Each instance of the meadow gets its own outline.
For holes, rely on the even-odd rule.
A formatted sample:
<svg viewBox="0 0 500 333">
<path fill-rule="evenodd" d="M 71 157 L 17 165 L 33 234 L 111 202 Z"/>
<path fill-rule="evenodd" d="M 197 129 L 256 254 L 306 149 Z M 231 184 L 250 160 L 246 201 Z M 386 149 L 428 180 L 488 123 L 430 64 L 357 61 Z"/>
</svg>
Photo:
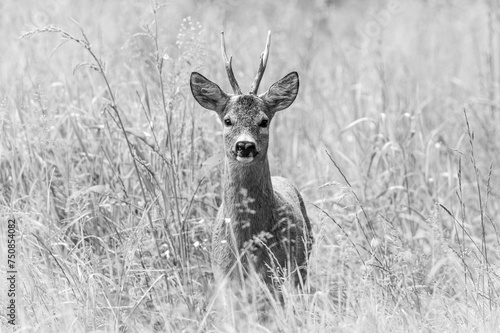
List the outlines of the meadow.
<svg viewBox="0 0 500 333">
<path fill-rule="evenodd" d="M 175 0 L 164 4 L 148 1 L 1 0 L 0 6 L 0 280 L 6 281 L 8 218 L 16 222 L 17 298 L 16 327 L 11 327 L 6 316 L 7 284 L 0 284 L 1 330 L 21 332 L 498 332 L 500 325 L 500 137 L 500 4 L 493 0 L 364 1 L 330 0 L 299 1 Z M 225 32 L 228 55 L 232 55 L 234 73 L 244 92 L 249 89 L 256 72 L 268 29 L 273 33 L 268 67 L 261 84 L 261 92 L 290 71 L 299 72 L 300 88 L 296 102 L 272 121 L 269 154 L 272 174 L 292 179 L 305 199 L 315 238 L 306 284 L 295 289 L 285 280 L 281 301 L 259 281 L 250 281 L 239 290 L 222 289 L 214 283 L 210 262 L 211 226 L 221 200 L 222 126 L 214 113 L 200 108 L 190 93 L 189 76 L 195 70 L 231 92 L 220 53 L 220 31 Z"/>
</svg>

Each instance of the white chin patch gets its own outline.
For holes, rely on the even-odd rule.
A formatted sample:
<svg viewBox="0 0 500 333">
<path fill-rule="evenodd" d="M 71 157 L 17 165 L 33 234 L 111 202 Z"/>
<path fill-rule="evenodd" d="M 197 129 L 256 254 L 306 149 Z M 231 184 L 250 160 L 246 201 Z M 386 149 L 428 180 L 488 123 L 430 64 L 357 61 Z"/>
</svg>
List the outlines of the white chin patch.
<svg viewBox="0 0 500 333">
<path fill-rule="evenodd" d="M 237 161 L 238 161 L 245 164 L 248 163 L 252 162 L 254 159 L 254 157 L 242 157 L 238 156 L 236 157 Z"/>
</svg>

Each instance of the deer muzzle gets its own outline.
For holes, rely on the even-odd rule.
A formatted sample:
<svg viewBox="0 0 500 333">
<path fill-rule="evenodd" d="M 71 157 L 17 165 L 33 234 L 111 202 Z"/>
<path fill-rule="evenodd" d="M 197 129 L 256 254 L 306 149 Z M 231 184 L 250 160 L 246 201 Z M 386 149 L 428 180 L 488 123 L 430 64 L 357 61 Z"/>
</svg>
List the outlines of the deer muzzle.
<svg viewBox="0 0 500 333">
<path fill-rule="evenodd" d="M 247 141 L 238 141 L 235 146 L 235 153 L 237 161 L 241 162 L 242 163 L 248 163 L 252 162 L 254 158 L 258 155 L 258 151 L 257 151 L 255 142 Z"/>
</svg>

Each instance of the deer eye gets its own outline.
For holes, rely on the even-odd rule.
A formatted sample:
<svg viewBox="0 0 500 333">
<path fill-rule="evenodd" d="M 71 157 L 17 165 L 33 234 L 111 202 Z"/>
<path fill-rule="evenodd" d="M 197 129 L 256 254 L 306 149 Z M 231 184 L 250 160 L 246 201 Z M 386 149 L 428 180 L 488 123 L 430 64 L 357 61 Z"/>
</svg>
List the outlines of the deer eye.
<svg viewBox="0 0 500 333">
<path fill-rule="evenodd" d="M 270 122 L 266 119 L 263 119 L 259 125 L 260 127 L 264 128 L 268 127 L 268 122 Z"/>
<path fill-rule="evenodd" d="M 227 117 L 224 121 L 224 124 L 227 126 L 231 126 L 232 124 L 231 120 L 228 118 Z"/>
</svg>

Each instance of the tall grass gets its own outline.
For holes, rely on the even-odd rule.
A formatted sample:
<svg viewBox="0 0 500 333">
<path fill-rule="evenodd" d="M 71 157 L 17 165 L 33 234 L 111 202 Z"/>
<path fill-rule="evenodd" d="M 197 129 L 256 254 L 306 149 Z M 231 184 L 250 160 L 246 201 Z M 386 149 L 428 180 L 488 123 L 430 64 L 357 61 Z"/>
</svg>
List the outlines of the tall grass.
<svg viewBox="0 0 500 333">
<path fill-rule="evenodd" d="M 167 4 L 126 2 L 47 3 L 5 1 L 0 6 L 0 27 L 7 35 L 1 44 L 0 82 L 0 164 L 1 244 L 5 244 L 7 216 L 15 217 L 18 223 L 19 291 L 19 331 L 305 332 L 368 332 L 405 331 L 494 332 L 499 326 L 499 266 L 498 141 L 498 49 L 499 7 L 493 2 L 367 2 L 322 1 L 306 2 L 225 1 L 220 3 L 188 1 Z M 268 69 L 261 85 L 265 88 L 291 70 L 298 70 L 302 86 L 294 106 L 278 115 L 273 123 L 269 156 L 273 174 L 291 178 L 304 194 L 316 241 L 310 258 L 308 279 L 303 288 L 292 288 L 286 280 L 280 298 L 258 280 L 251 279 L 239 289 L 213 284 L 209 257 L 211 224 L 220 203 L 221 151 L 220 125 L 214 116 L 194 103 L 187 81 L 192 70 L 200 71 L 228 90 L 219 48 L 220 30 L 225 30 L 236 76 L 245 91 L 255 73 L 267 30 L 274 32 Z"/>
</svg>

